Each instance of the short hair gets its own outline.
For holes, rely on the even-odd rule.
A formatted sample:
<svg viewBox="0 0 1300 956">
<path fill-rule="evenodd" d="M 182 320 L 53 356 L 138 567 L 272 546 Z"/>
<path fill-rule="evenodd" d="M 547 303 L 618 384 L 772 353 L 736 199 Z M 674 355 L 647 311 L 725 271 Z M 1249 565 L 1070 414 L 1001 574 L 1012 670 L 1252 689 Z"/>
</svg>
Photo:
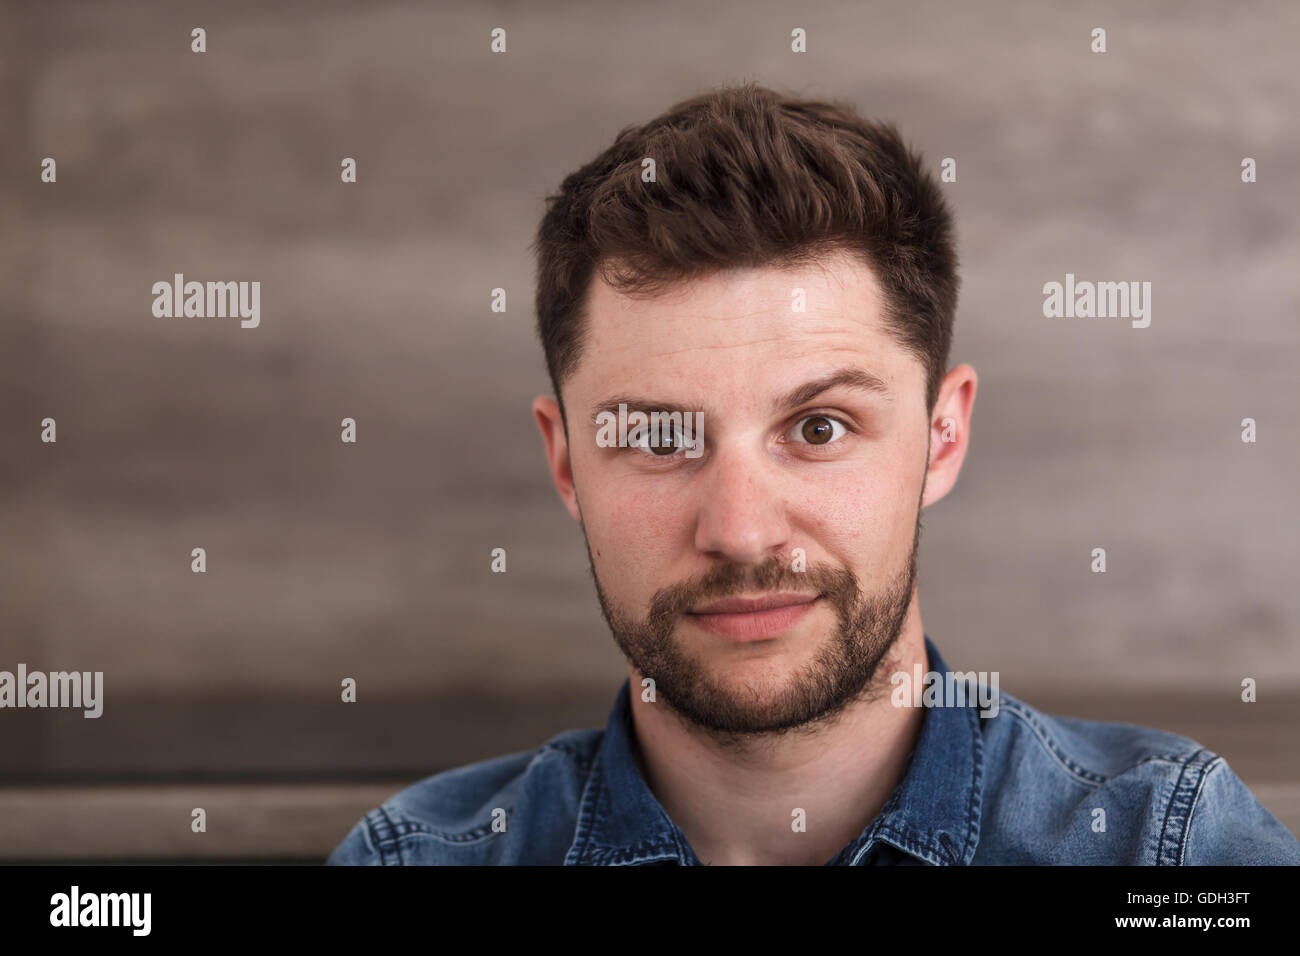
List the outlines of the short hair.
<svg viewBox="0 0 1300 956">
<path fill-rule="evenodd" d="M 682 101 L 645 125 L 625 127 L 605 151 L 564 179 L 558 192 L 549 196 L 535 241 L 537 330 L 556 397 L 563 415 L 561 385 L 578 365 L 585 334 L 585 306 L 595 274 L 624 295 L 654 295 L 672 284 L 729 268 L 810 264 L 828 253 L 847 250 L 866 263 L 882 286 L 885 329 L 926 367 L 926 411 L 932 413 L 948 358 L 959 284 L 952 217 L 936 177 L 923 167 L 920 155 L 906 146 L 893 124 L 866 120 L 846 103 L 788 97 L 752 83 L 720 88 Z M 643 158 L 654 159 L 656 182 L 642 182 Z"/>
</svg>

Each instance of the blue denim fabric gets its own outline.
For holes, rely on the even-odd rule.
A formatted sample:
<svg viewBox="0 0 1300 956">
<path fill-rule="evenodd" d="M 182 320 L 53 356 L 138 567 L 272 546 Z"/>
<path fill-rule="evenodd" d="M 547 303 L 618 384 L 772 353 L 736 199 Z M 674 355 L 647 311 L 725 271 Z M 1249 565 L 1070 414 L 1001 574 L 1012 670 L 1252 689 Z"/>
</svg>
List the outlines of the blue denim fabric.
<svg viewBox="0 0 1300 956">
<path fill-rule="evenodd" d="M 1073 864 L 1300 864 L 1300 844 L 1254 797 L 1221 757 L 1187 738 L 1155 729 L 1045 715 L 1003 692 L 995 716 L 981 717 L 977 704 L 928 708 L 904 777 L 876 818 L 826 865 Z M 606 728 L 567 731 L 535 749 L 435 774 L 407 788 L 365 815 L 328 858 L 334 865 L 701 865 L 683 833 L 659 804 L 640 775 L 634 756 L 627 681 L 619 691 Z M 927 636 L 929 669 L 942 674 L 949 670 Z M 1094 832 L 1095 808 L 1105 810 L 1105 831 Z"/>
</svg>

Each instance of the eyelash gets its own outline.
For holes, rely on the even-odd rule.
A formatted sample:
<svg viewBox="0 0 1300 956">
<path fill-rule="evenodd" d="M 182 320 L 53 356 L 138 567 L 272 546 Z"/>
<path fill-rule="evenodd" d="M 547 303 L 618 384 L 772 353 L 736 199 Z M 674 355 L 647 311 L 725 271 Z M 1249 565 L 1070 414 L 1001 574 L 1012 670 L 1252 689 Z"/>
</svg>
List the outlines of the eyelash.
<svg viewBox="0 0 1300 956">
<path fill-rule="evenodd" d="M 659 455 L 654 452 L 647 440 L 645 444 L 628 445 L 629 449 L 640 453 L 646 457 L 656 460 L 671 461 L 683 456 L 687 446 L 683 444 L 679 445 L 671 455 Z M 681 430 L 674 429 L 672 437 L 673 442 L 678 442 L 683 436 Z"/>
<path fill-rule="evenodd" d="M 787 436 L 800 430 L 800 426 L 814 418 L 823 419 L 841 427 L 844 431 L 838 436 L 833 436 L 829 441 L 819 444 L 805 441 L 795 440 L 795 444 L 806 444 L 814 448 L 820 448 L 835 444 L 841 441 L 845 436 L 853 431 L 850 425 L 838 417 L 821 413 L 812 413 L 802 417 L 786 432 Z"/>
<path fill-rule="evenodd" d="M 855 432 L 854 426 L 842 419 L 834 415 L 813 412 L 798 419 L 782 436 L 782 440 L 786 441 L 788 436 L 798 431 L 801 425 L 813 418 L 821 418 L 841 427 L 842 433 L 821 444 L 798 440 L 791 441 L 792 444 L 803 444 L 815 449 L 824 448 L 842 442 L 846 436 Z M 647 445 L 636 445 L 629 448 L 654 461 L 672 462 L 684 456 L 685 447 L 678 448 L 670 455 L 658 455 Z"/>
</svg>

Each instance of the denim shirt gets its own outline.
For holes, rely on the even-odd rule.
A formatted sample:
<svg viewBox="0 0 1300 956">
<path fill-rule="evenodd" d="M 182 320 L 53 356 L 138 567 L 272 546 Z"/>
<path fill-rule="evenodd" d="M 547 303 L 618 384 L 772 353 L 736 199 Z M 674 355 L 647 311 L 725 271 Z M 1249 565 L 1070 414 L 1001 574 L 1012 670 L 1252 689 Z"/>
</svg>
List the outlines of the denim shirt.
<svg viewBox="0 0 1300 956">
<path fill-rule="evenodd" d="M 900 783 L 872 822 L 826 865 L 1075 864 L 1300 864 L 1300 844 L 1255 798 L 1223 758 L 1187 738 L 1151 728 L 1046 715 L 1002 692 L 994 715 L 982 717 L 975 698 L 966 706 L 929 706 Z M 534 749 L 435 774 L 397 793 L 361 819 L 327 859 L 336 865 L 700 865 L 701 861 L 645 783 L 635 761 L 628 681 L 623 681 L 605 730 L 571 730 Z M 949 671 L 927 635 L 930 671 Z"/>
</svg>

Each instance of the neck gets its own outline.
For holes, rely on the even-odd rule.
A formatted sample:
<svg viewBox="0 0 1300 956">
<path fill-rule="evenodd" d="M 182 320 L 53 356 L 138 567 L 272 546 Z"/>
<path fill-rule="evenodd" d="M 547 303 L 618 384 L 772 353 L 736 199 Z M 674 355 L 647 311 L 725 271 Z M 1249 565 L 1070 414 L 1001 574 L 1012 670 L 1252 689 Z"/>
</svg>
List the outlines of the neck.
<svg viewBox="0 0 1300 956">
<path fill-rule="evenodd" d="M 724 865 L 822 865 L 860 834 L 883 807 L 900 780 L 924 718 L 922 708 L 891 705 L 889 677 L 900 670 L 910 674 L 915 663 L 928 667 L 919 608 L 914 596 L 898 638 L 877 669 L 870 688 L 845 707 L 836 718 L 803 731 L 757 736 L 738 745 L 734 740 L 721 742 L 659 703 L 643 703 L 638 694 L 630 694 L 639 765 L 651 791 L 683 832 L 702 863 Z M 632 688 L 639 687 L 641 675 L 632 669 Z"/>
</svg>

